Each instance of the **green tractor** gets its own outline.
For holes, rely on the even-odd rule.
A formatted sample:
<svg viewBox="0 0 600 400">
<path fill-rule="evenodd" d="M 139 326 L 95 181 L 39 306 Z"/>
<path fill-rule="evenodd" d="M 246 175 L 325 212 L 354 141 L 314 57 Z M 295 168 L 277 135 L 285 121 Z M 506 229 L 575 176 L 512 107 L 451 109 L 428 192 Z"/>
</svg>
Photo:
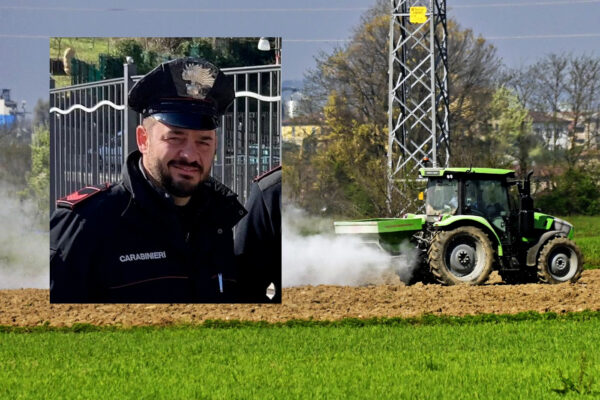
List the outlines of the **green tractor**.
<svg viewBox="0 0 600 400">
<path fill-rule="evenodd" d="M 572 240 L 574 232 L 573 226 L 564 220 L 541 213 L 534 209 L 530 186 L 531 171 L 524 180 L 517 180 L 513 170 L 484 168 L 422 168 L 419 172 L 427 181 L 425 214 L 407 214 L 402 218 L 383 218 L 335 222 L 335 233 L 360 235 L 368 242 L 373 243 L 396 257 L 401 251 L 402 242 L 411 241 L 420 251 L 420 265 L 414 273 L 413 281 L 436 281 L 446 285 L 464 284 L 479 285 L 486 281 L 493 270 L 497 270 L 506 283 L 524 283 L 541 282 L 554 284 L 566 282 L 576 282 L 582 274 L 583 260 L 581 251 Z"/>
</svg>

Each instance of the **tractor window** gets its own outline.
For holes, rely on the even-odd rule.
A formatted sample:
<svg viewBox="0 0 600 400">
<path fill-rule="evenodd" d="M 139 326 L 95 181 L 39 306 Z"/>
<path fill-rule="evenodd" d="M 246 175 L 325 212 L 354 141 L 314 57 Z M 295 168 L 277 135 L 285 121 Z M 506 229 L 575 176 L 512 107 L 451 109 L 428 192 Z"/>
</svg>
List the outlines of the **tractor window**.
<svg viewBox="0 0 600 400">
<path fill-rule="evenodd" d="M 510 208 L 513 210 L 518 210 L 520 206 L 520 198 L 517 187 L 516 185 L 512 185 L 508 187 L 509 196 L 509 200 Z"/>
<path fill-rule="evenodd" d="M 449 180 L 445 178 L 440 178 L 438 179 L 429 179 L 427 187 L 426 212 L 427 215 L 454 214 L 458 207 L 458 180 Z"/>
<path fill-rule="evenodd" d="M 470 214 L 482 216 L 489 219 L 493 219 L 500 216 L 507 215 L 509 211 L 508 197 L 506 187 L 501 181 L 495 180 L 467 180 L 465 183 L 465 210 Z"/>
</svg>

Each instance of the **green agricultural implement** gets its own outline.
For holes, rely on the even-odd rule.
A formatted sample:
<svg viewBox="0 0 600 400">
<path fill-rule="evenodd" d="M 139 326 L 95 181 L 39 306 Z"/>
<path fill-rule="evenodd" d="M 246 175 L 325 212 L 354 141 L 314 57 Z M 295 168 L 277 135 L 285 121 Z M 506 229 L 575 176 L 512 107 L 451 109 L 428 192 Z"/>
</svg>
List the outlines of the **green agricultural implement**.
<svg viewBox="0 0 600 400">
<path fill-rule="evenodd" d="M 572 240 L 574 232 L 573 226 L 567 222 L 534 209 L 530 183 L 531 171 L 524 180 L 517 180 L 513 170 L 482 168 L 422 168 L 419 172 L 427 181 L 425 205 L 425 214 L 407 214 L 401 218 L 383 218 L 334 222 L 336 234 L 362 235 L 364 241 L 373 243 L 393 256 L 401 253 L 401 246 L 408 241 L 420 250 L 420 265 L 414 273 L 412 281 L 435 281 L 448 285 L 462 284 L 479 285 L 486 281 L 493 270 L 497 270 L 506 283 L 524 283 L 541 282 L 554 284 L 566 282 L 576 282 L 582 274 L 583 262 L 581 251 Z"/>
</svg>

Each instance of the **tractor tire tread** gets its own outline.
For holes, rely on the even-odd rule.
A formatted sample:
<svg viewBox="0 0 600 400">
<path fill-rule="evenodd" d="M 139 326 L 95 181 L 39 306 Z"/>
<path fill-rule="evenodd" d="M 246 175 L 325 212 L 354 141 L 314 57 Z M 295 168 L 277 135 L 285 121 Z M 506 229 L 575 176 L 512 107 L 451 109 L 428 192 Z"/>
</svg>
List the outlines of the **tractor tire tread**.
<svg viewBox="0 0 600 400">
<path fill-rule="evenodd" d="M 428 260 L 431 272 L 437 281 L 442 284 L 448 286 L 457 284 L 476 285 L 482 285 L 488 278 L 492 271 L 495 257 L 495 251 L 487 234 L 479 228 L 471 226 L 464 226 L 451 230 L 438 232 L 433 236 L 430 248 L 428 250 Z M 485 250 L 486 256 L 486 263 L 481 274 L 475 279 L 471 281 L 462 281 L 454 276 L 448 270 L 445 264 L 444 257 L 444 246 L 448 240 L 458 233 L 456 232 L 466 233 L 480 241 Z"/>
<path fill-rule="evenodd" d="M 583 271 L 583 256 L 579 247 L 571 240 L 565 237 L 555 237 L 555 238 L 548 240 L 542 247 L 537 260 L 537 275 L 540 283 L 555 284 L 570 282 L 573 283 L 579 280 Z M 560 281 L 553 278 L 546 267 L 547 260 L 553 248 L 558 245 L 561 245 L 572 248 L 575 253 L 576 253 L 578 261 L 578 269 L 572 277 L 566 281 Z"/>
</svg>

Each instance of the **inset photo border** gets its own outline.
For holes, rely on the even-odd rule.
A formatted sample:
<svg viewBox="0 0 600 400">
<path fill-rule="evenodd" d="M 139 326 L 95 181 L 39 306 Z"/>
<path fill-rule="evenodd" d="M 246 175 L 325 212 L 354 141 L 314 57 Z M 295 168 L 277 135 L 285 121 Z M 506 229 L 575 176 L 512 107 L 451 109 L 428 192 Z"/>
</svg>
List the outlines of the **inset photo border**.
<svg viewBox="0 0 600 400">
<path fill-rule="evenodd" d="M 50 38 L 50 206 L 52 213 L 50 225 L 50 302 L 116 303 L 281 302 L 281 38 L 254 37 L 234 38 L 85 38 Z"/>
</svg>

